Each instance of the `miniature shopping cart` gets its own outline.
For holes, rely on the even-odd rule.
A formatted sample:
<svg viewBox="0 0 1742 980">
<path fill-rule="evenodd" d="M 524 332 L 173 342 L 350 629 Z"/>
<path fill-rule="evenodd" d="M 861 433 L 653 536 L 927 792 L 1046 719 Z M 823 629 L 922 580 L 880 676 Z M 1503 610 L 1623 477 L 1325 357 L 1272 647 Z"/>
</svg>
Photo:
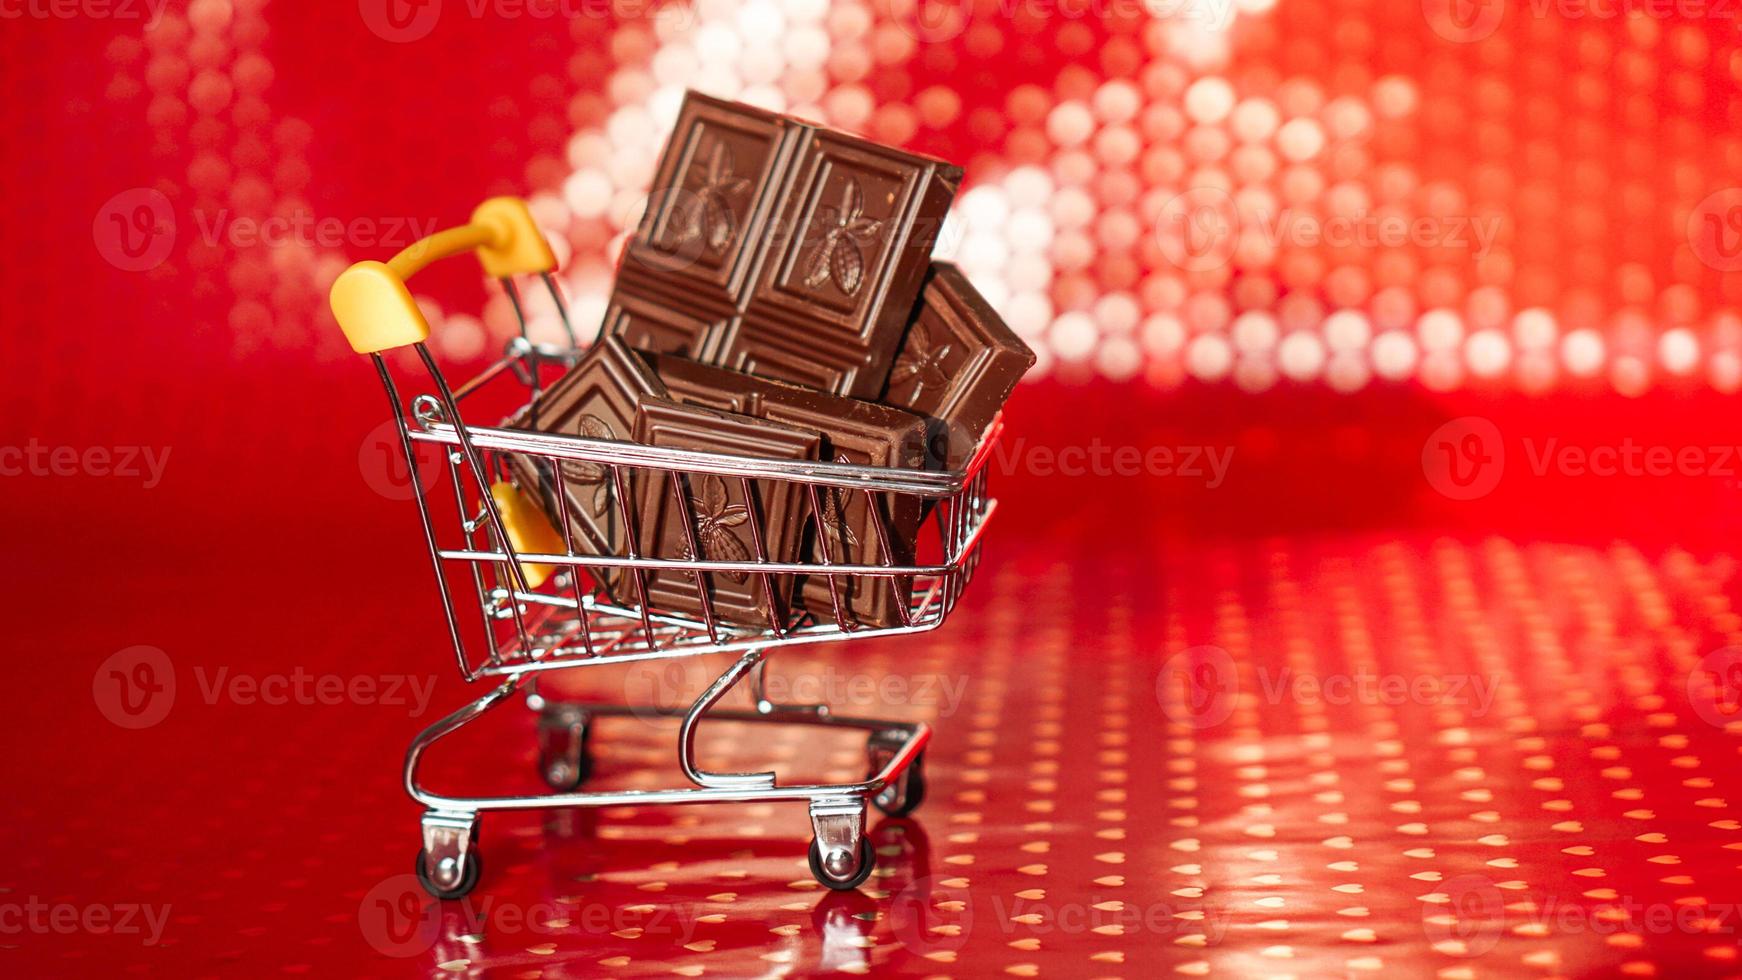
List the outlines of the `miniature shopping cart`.
<svg viewBox="0 0 1742 980">
<path fill-rule="evenodd" d="M 986 466 L 999 426 L 993 423 L 965 470 L 952 473 L 899 470 L 834 463 L 761 459 L 467 424 L 460 406 L 507 385 L 515 407 L 537 398 L 543 370 L 576 361 L 575 335 L 551 276 L 556 261 L 521 200 L 497 197 L 478 207 L 469 224 L 433 234 L 386 262 L 361 262 L 346 270 L 332 286 L 332 310 L 355 351 L 370 355 L 391 405 L 460 672 L 467 681 L 496 681 L 490 692 L 422 731 L 408 749 L 403 776 L 408 793 L 425 807 L 416 873 L 431 895 L 457 899 L 478 883 L 478 816 L 490 810 L 752 801 L 808 800 L 813 830 L 809 866 L 819 882 L 833 889 L 855 889 L 872 871 L 873 851 L 864 828 L 868 803 L 893 816 L 911 812 L 924 796 L 923 754 L 931 733 L 927 725 L 835 715 L 825 704 L 778 704 L 765 697 L 764 660 L 773 648 L 922 632 L 942 626 L 975 571 L 982 534 L 996 504 L 986 496 Z M 635 543 L 637 500 L 625 487 L 638 474 L 671 482 L 703 477 L 793 483 L 817 520 L 824 495 L 866 493 L 879 538 L 889 540 L 878 500 L 904 495 L 922 501 L 938 537 L 924 564 L 856 564 L 832 559 L 773 562 L 762 550 L 761 516 L 748 509 L 757 553 L 738 561 L 642 558 Z M 502 358 L 459 387 L 450 387 L 424 343 L 431 330 L 404 282 L 434 260 L 475 251 L 488 275 L 502 282 L 522 327 Z M 703 718 L 835 726 L 867 733 L 868 776 L 845 785 L 785 785 L 771 772 L 707 772 L 696 763 L 696 735 Z M 510 698 L 525 684 L 527 705 L 538 713 L 539 766 L 549 794 L 490 797 L 448 796 L 423 787 L 416 776 L 424 750 Z M 843 614 L 837 594 L 832 617 L 803 612 L 752 629 L 723 622 L 711 610 L 703 578 L 720 572 L 754 576 L 769 593 L 776 575 L 867 576 L 898 590 L 899 625 L 869 628 Z M 541 672 L 731 652 L 737 656 L 687 708 L 557 702 L 536 691 Z M 678 718 L 677 763 L 693 787 L 615 792 L 580 792 L 592 767 L 590 729 L 596 717 L 651 714 Z M 513 487 L 511 457 L 536 460 L 559 481 L 579 463 L 605 472 L 626 538 L 620 554 L 592 554 L 576 549 L 565 513 L 553 525 Z M 515 276 L 541 276 L 569 336 L 566 348 L 530 342 Z M 645 578 L 661 571 L 690 573 L 701 599 L 701 617 L 649 607 Z M 413 347 L 432 390 L 404 401 L 386 350 Z M 753 709 L 714 710 L 724 694 L 748 678 Z M 434 480 L 418 480 L 419 443 L 436 447 L 441 460 Z M 599 583 L 613 576 L 637 588 L 605 590 Z"/>
</svg>

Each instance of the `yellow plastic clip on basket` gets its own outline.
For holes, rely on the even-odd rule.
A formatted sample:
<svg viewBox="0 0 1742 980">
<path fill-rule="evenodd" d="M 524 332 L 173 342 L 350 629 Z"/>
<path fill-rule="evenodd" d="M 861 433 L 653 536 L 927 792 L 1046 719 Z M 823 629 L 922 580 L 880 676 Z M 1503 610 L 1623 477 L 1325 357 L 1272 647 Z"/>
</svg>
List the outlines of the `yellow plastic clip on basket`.
<svg viewBox="0 0 1742 980">
<path fill-rule="evenodd" d="M 474 251 L 487 274 L 498 279 L 525 274 L 546 274 L 554 270 L 557 260 L 522 199 L 497 196 L 478 205 L 467 224 L 438 232 L 412 244 L 386 262 L 362 261 L 349 266 L 335 281 L 329 293 L 330 307 L 349 344 L 359 354 L 379 355 L 383 351 L 415 345 L 427 362 L 428 354 L 420 347 L 430 334 L 430 327 L 405 282 L 432 262 Z M 516 553 L 559 553 L 565 550 L 561 536 L 539 509 L 510 484 L 500 480 L 491 485 L 484 501 Z M 538 588 L 554 571 L 553 565 L 522 563 L 519 568 L 528 588 Z M 467 451 L 476 466 L 478 461 L 468 444 Z"/>
</svg>

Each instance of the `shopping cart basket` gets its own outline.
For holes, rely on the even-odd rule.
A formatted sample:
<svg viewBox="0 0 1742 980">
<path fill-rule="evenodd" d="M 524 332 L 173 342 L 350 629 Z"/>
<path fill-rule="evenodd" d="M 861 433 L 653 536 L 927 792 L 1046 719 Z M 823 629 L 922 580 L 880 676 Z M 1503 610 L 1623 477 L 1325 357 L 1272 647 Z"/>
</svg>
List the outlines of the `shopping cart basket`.
<svg viewBox="0 0 1742 980">
<path fill-rule="evenodd" d="M 931 733 L 927 724 L 839 716 L 824 704 L 780 704 L 765 696 L 764 661 L 773 648 L 914 633 L 941 627 L 975 572 L 982 535 L 996 504 L 986 495 L 986 465 L 1000 425 L 994 422 L 962 472 L 939 473 L 822 462 L 761 459 L 467 424 L 460 407 L 488 390 L 511 386 L 516 407 L 536 398 L 546 369 L 576 361 L 575 333 L 551 276 L 555 261 L 523 201 L 496 197 L 477 208 L 469 224 L 433 234 L 384 263 L 365 261 L 346 269 L 331 289 L 332 310 L 354 350 L 370 356 L 388 397 L 409 472 L 418 474 L 418 444 L 435 446 L 441 456 L 436 480 L 411 482 L 461 676 L 496 683 L 488 693 L 419 733 L 406 753 L 406 791 L 425 808 L 416 873 L 432 895 L 454 899 L 472 890 L 479 877 L 478 822 L 483 811 L 537 808 L 807 800 L 813 829 L 809 864 L 818 881 L 833 889 L 854 889 L 870 875 L 874 855 L 864 829 L 868 804 L 900 816 L 917 806 L 924 794 L 923 755 Z M 825 540 L 820 561 L 769 561 L 756 508 L 748 508 L 755 554 L 738 561 L 642 558 L 635 541 L 637 499 L 626 488 L 637 474 L 669 481 L 694 544 L 697 526 L 681 482 L 703 476 L 744 481 L 782 481 L 796 486 L 811 521 L 825 513 L 825 495 L 865 493 L 885 564 L 856 564 L 831 557 Z M 431 330 L 404 282 L 428 263 L 475 251 L 487 274 L 502 282 L 522 327 L 502 358 L 459 387 L 450 387 L 425 344 Z M 729 773 L 703 770 L 696 761 L 696 734 L 703 718 L 827 725 L 867 733 L 868 777 L 856 783 L 786 785 L 771 772 Z M 449 796 L 419 783 L 418 763 L 427 748 L 510 698 L 525 684 L 527 705 L 538 713 L 539 766 L 551 794 L 488 797 Z M 775 575 L 870 576 L 898 591 L 899 624 L 865 628 L 844 611 L 835 587 L 832 617 L 802 612 L 752 629 L 723 622 L 714 614 L 703 581 L 709 573 L 753 576 L 771 597 Z M 537 676 L 547 671 L 716 653 L 738 654 L 691 705 L 676 707 L 561 702 L 538 694 Z M 678 718 L 678 767 L 693 786 L 658 790 L 581 792 L 591 768 L 590 730 L 594 718 L 633 714 Z M 566 512 L 552 525 L 512 484 L 512 456 L 537 461 L 560 482 L 579 465 L 609 480 L 625 539 L 621 554 L 586 554 L 574 546 Z M 882 505 L 902 495 L 922 501 L 937 532 L 935 553 L 925 563 L 893 564 Z M 541 276 L 569 337 L 566 347 L 531 343 L 515 276 Z M 691 574 L 703 615 L 680 615 L 648 605 L 646 577 L 659 570 Z M 387 351 L 412 347 L 432 390 L 403 401 Z M 723 694 L 747 679 L 753 708 L 715 709 Z M 635 589 L 606 590 L 597 583 L 610 577 L 635 584 Z M 461 612 L 477 599 L 477 623 Z"/>
</svg>

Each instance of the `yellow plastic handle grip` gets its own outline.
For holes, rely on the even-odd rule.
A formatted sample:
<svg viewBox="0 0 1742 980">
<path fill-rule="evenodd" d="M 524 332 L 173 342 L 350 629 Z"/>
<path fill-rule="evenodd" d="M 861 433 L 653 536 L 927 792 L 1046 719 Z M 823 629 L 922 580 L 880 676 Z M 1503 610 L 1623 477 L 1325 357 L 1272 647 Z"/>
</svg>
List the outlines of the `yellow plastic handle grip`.
<svg viewBox="0 0 1742 980">
<path fill-rule="evenodd" d="M 516 553 L 561 554 L 567 550 L 564 540 L 535 503 L 511 483 L 497 481 L 491 485 L 490 491 L 511 546 Z M 536 563 L 521 563 L 521 569 L 528 588 L 539 588 L 556 570 L 554 566 Z"/>
<path fill-rule="evenodd" d="M 356 263 L 336 278 L 329 295 L 331 310 L 356 353 L 373 353 L 421 342 L 429 338 L 430 328 L 404 282 L 433 261 L 475 251 L 487 275 L 497 277 L 548 272 L 555 268 L 555 257 L 522 199 L 500 196 L 483 202 L 473 213 L 469 224 L 437 232 L 412 244 L 386 262 L 366 261 Z"/>
</svg>

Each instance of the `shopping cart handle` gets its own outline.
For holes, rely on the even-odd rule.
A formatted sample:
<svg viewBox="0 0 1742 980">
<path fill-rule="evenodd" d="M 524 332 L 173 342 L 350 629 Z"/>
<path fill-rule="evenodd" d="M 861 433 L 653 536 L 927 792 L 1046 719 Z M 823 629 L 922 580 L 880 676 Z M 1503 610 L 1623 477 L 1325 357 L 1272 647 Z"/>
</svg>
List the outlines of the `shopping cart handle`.
<svg viewBox="0 0 1742 980">
<path fill-rule="evenodd" d="M 469 224 L 437 232 L 417 241 L 386 262 L 361 261 L 348 268 L 334 281 L 329 297 L 332 311 L 355 352 L 372 353 L 426 341 L 431 330 L 404 282 L 433 261 L 475 251 L 487 275 L 498 278 L 553 270 L 556 264 L 554 254 L 536 226 L 526 202 L 514 197 L 497 197 L 483 202 L 473 213 Z"/>
</svg>

